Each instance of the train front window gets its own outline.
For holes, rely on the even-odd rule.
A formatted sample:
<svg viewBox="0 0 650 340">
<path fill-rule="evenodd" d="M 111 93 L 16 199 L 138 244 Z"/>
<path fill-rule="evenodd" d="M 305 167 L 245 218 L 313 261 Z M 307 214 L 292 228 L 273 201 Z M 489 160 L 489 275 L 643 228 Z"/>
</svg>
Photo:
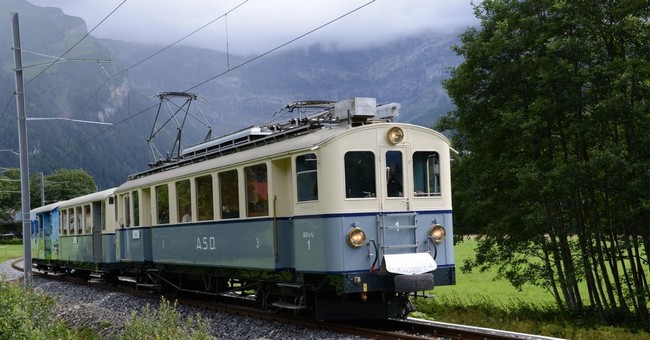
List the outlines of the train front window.
<svg viewBox="0 0 650 340">
<path fill-rule="evenodd" d="M 298 196 L 298 201 L 312 201 L 318 199 L 317 163 L 317 159 L 316 155 L 312 153 L 296 157 L 297 186 Z"/>
<path fill-rule="evenodd" d="M 413 172 L 414 180 L 415 196 L 423 197 L 439 196 L 441 195 L 440 180 L 440 162 L 438 153 L 434 152 L 415 152 L 413 156 Z"/>
<path fill-rule="evenodd" d="M 403 173 L 402 156 L 402 152 L 398 151 L 386 151 L 386 172 L 387 194 L 388 197 L 403 197 Z"/>
<path fill-rule="evenodd" d="M 367 151 L 351 151 L 346 153 L 344 157 L 345 165 L 345 174 L 346 198 L 369 198 L 376 197 L 375 155 L 371 152 Z"/>
</svg>

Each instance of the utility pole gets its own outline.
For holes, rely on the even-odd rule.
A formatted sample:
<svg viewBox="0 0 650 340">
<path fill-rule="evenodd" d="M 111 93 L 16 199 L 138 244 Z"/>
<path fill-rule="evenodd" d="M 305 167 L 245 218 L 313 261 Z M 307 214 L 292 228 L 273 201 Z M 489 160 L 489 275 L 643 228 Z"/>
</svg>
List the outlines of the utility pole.
<svg viewBox="0 0 650 340">
<path fill-rule="evenodd" d="M 26 289 L 31 289 L 32 285 L 32 268 L 31 245 L 30 193 L 29 186 L 29 177 L 28 154 L 25 105 L 24 91 L 23 72 L 18 13 L 11 13 L 13 32 L 15 72 L 16 94 L 16 101 L 18 121 L 19 149 L 21 181 L 21 200 L 22 218 L 24 273 L 24 281 Z"/>
<path fill-rule="evenodd" d="M 41 202 L 40 206 L 44 206 L 45 204 L 44 184 L 44 176 L 43 172 L 40 172 L 40 192 Z"/>
</svg>

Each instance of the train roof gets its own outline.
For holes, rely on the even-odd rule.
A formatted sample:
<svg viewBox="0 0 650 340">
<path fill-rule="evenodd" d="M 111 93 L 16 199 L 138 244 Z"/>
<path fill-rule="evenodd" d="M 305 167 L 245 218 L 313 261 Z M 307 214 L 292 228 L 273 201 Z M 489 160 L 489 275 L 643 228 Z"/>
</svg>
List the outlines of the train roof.
<svg viewBox="0 0 650 340">
<path fill-rule="evenodd" d="M 53 210 L 57 208 L 63 203 L 63 201 L 59 201 L 59 202 L 52 203 L 44 206 L 38 207 L 34 209 L 31 210 L 30 214 L 36 214 L 44 212 L 48 212 Z"/>
<path fill-rule="evenodd" d="M 116 188 L 113 188 L 105 190 L 70 199 L 66 201 L 60 202 L 59 206 L 63 207 L 67 207 L 81 204 L 89 202 L 97 201 L 102 200 L 112 195 Z"/>
<path fill-rule="evenodd" d="M 334 137 L 367 125 L 392 122 L 399 114 L 400 105 L 396 103 L 377 105 L 375 98 L 352 98 L 340 102 L 324 101 L 301 101 L 287 104 L 282 109 L 288 112 L 299 111 L 300 117 L 292 118 L 285 124 L 254 126 L 187 148 L 182 152 L 180 158 L 152 164 L 150 169 L 130 176 L 128 181 L 118 188 L 119 191 L 146 183 L 154 183 L 167 180 L 171 177 L 185 176 L 218 167 L 246 162 L 251 160 L 318 147 Z M 450 141 L 443 135 L 436 132 L 448 145 Z M 427 128 L 411 125 L 417 128 L 425 129 Z"/>
</svg>

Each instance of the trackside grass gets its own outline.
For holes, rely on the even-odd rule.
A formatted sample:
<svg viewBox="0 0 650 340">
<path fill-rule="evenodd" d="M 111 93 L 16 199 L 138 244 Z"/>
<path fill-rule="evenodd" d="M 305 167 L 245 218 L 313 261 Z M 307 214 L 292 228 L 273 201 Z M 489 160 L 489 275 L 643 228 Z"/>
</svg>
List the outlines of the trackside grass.
<svg viewBox="0 0 650 340">
<path fill-rule="evenodd" d="M 468 274 L 462 273 L 459 268 L 465 259 L 473 255 L 476 241 L 467 240 L 455 246 L 456 278 L 458 283 L 454 286 L 440 286 L 433 290 L 434 299 L 418 299 L 414 301 L 417 311 L 410 316 L 440 321 L 507 330 L 570 339 L 650 339 L 650 333 L 632 330 L 620 327 L 601 326 L 594 320 L 560 311 L 556 306 L 550 293 L 539 287 L 527 286 L 520 291 L 516 290 L 506 280 L 495 280 L 495 271 L 480 272 L 476 270 Z"/>
<path fill-rule="evenodd" d="M 23 256 L 23 249 L 22 245 L 8 244 L 0 244 L 0 263 L 13 259 L 20 258 Z"/>
</svg>

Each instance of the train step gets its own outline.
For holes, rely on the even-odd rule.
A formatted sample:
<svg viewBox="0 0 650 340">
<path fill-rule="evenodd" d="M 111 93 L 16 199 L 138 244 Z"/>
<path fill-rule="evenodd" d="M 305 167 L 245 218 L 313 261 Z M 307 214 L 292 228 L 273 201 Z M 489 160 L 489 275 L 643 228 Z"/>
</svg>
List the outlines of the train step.
<svg viewBox="0 0 650 340">
<path fill-rule="evenodd" d="M 279 287 L 289 288 L 298 289 L 302 289 L 304 286 L 304 284 L 299 282 L 283 282 L 275 284 Z"/>
<path fill-rule="evenodd" d="M 281 308 L 281 309 L 298 310 L 306 309 L 307 307 L 306 306 L 298 305 L 290 303 L 284 302 L 275 302 L 271 304 L 271 305 L 275 307 Z"/>
<path fill-rule="evenodd" d="M 157 290 L 161 288 L 162 287 L 158 284 L 148 283 L 138 283 L 136 284 L 137 288 L 142 288 L 153 289 Z"/>
</svg>

